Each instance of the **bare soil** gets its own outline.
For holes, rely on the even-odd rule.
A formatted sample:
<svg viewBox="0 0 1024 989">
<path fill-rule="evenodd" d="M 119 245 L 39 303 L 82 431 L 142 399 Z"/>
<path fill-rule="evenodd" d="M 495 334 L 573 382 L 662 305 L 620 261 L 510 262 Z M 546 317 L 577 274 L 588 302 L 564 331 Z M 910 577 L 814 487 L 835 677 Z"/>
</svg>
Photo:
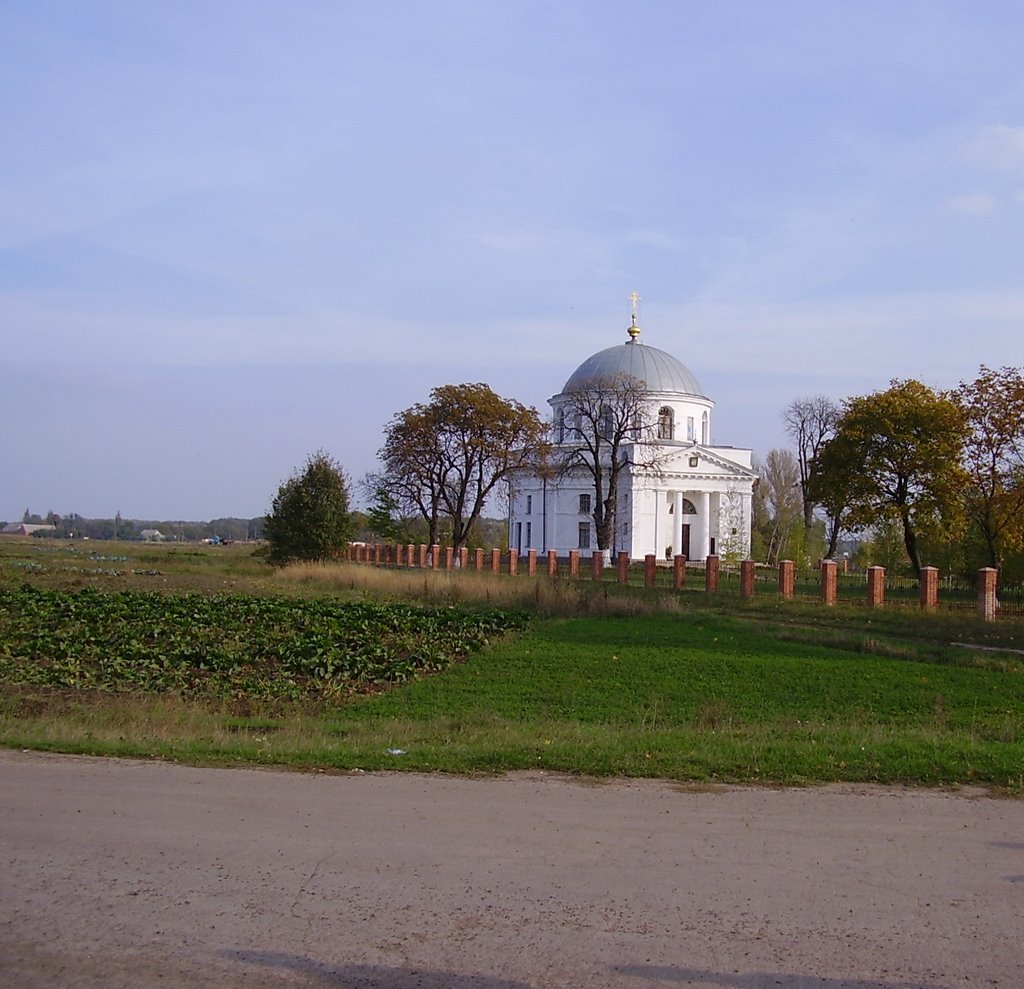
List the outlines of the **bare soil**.
<svg viewBox="0 0 1024 989">
<path fill-rule="evenodd" d="M 546 987 L 700 987 L 706 989 L 966 989 L 1024 984 L 1024 802 L 983 795 L 857 786 L 803 789 L 695 788 L 651 781 L 581 781 L 536 774 L 483 779 L 397 774 L 316 775 L 0 752 L 0 985 L 6 987 L 299 987 L 415 989 L 542 989 Z"/>
</svg>

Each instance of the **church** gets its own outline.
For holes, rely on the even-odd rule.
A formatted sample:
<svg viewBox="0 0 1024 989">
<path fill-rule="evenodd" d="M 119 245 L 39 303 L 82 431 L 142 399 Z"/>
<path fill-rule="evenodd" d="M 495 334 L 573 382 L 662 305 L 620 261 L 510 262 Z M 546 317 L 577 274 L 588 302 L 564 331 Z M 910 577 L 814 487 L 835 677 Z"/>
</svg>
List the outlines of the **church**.
<svg viewBox="0 0 1024 989">
<path fill-rule="evenodd" d="M 632 321 L 625 342 L 597 352 L 579 365 L 552 399 L 552 470 L 518 476 L 510 483 L 509 546 L 519 552 L 556 550 L 561 557 L 576 549 L 585 557 L 602 549 L 608 562 L 624 551 L 635 561 L 653 553 L 660 561 L 678 555 L 700 562 L 713 553 L 731 561 L 746 558 L 750 551 L 752 494 L 757 475 L 751 468 L 751 450 L 713 444 L 713 404 L 691 371 L 673 355 L 642 342 L 634 292 Z M 600 484 L 602 505 L 613 487 L 612 509 L 604 521 L 605 546 L 599 546 L 596 507 Z M 598 403 L 594 417 L 586 414 L 594 395 Z"/>
</svg>

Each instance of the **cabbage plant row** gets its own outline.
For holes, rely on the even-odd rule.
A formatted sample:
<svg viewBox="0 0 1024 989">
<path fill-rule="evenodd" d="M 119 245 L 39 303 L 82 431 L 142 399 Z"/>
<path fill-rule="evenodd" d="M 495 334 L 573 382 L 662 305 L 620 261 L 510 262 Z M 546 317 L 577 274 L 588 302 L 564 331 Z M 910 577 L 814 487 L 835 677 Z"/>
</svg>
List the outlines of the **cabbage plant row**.
<svg viewBox="0 0 1024 989">
<path fill-rule="evenodd" d="M 399 604 L 347 603 L 234 595 L 169 595 L 129 591 L 112 594 L 88 590 L 76 592 L 37 589 L 28 586 L 0 592 L 0 681 L 18 684 L 117 691 L 163 691 L 231 697 L 287 698 L 320 697 L 335 699 L 372 685 L 395 683 L 445 669 L 496 637 L 524 625 L 523 616 L 507 612 L 467 613 L 448 608 L 423 609 Z"/>
</svg>

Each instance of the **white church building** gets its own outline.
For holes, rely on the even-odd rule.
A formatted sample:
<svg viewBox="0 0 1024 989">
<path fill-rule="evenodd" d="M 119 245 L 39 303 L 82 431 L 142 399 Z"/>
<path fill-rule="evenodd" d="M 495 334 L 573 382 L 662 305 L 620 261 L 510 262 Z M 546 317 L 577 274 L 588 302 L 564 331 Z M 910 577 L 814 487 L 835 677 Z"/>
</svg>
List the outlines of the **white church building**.
<svg viewBox="0 0 1024 989">
<path fill-rule="evenodd" d="M 635 311 L 626 342 L 595 353 L 576 368 L 559 393 L 548 399 L 553 411 L 552 437 L 555 462 L 564 459 L 579 438 L 568 413 L 588 383 L 628 378 L 640 382 L 646 423 L 623 438 L 621 454 L 627 462 L 620 472 L 612 544 L 604 549 L 611 560 L 624 550 L 634 561 L 652 553 L 661 560 L 680 554 L 699 562 L 712 553 L 728 559 L 745 559 L 750 553 L 752 494 L 757 475 L 751 468 L 751 450 L 713 444 L 713 404 L 691 371 L 671 354 L 641 342 Z M 509 546 L 519 552 L 556 550 L 561 557 L 576 549 L 585 557 L 598 550 L 594 516 L 595 482 L 590 470 L 578 467 L 545 475 L 519 475 L 510 486 Z"/>
</svg>

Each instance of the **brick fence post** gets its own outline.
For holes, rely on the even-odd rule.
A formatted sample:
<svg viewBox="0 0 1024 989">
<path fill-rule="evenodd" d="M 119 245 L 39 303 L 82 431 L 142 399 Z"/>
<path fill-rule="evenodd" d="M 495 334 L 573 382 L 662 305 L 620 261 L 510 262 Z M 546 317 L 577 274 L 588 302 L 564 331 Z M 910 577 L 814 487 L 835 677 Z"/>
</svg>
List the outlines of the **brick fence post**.
<svg viewBox="0 0 1024 989">
<path fill-rule="evenodd" d="M 515 577 L 518 573 L 518 560 L 519 554 L 517 549 L 510 549 L 509 553 L 508 570 L 508 574 Z"/>
<path fill-rule="evenodd" d="M 877 565 L 867 567 L 867 607 L 879 607 L 884 604 L 885 590 L 885 568 Z"/>
<path fill-rule="evenodd" d="M 833 560 L 821 560 L 821 595 L 823 603 L 830 606 L 836 604 L 837 594 L 837 563 Z"/>
<path fill-rule="evenodd" d="M 574 549 L 569 551 L 569 572 L 571 577 L 575 577 L 579 576 L 580 564 L 580 555 L 578 550 Z"/>
<path fill-rule="evenodd" d="M 547 556 L 547 572 L 550 577 L 557 577 L 558 573 L 558 555 L 556 550 L 549 550 Z"/>
<path fill-rule="evenodd" d="M 415 544 L 408 544 L 406 547 L 406 566 L 412 569 L 415 565 Z"/>
<path fill-rule="evenodd" d="M 932 610 L 936 608 L 938 603 L 938 569 L 934 567 L 921 567 L 920 578 L 920 604 L 923 609 Z"/>
<path fill-rule="evenodd" d="M 485 562 L 485 551 L 482 547 L 478 547 L 475 552 L 475 559 L 474 557 L 475 568 L 478 572 L 483 571 Z"/>
<path fill-rule="evenodd" d="M 603 576 L 603 567 L 604 563 L 603 552 L 599 549 L 593 551 L 591 558 L 592 579 L 596 581 L 602 580 Z"/>
<path fill-rule="evenodd" d="M 786 600 L 792 600 L 794 596 L 795 578 L 795 566 L 794 561 L 788 560 L 779 561 L 779 571 L 778 575 L 779 585 L 779 593 L 782 598 Z"/>
<path fill-rule="evenodd" d="M 404 565 L 404 546 L 401 544 L 395 544 L 394 551 L 394 564 L 396 568 L 402 568 Z"/>
<path fill-rule="evenodd" d="M 461 547 L 458 554 L 459 566 L 462 570 L 468 569 L 469 559 L 469 551 L 468 547 Z"/>
<path fill-rule="evenodd" d="M 444 568 L 449 571 L 453 569 L 454 564 L 455 552 L 453 547 L 449 546 L 444 549 Z"/>
<path fill-rule="evenodd" d="M 753 560 L 749 559 L 741 560 L 740 567 L 740 595 L 744 598 L 749 598 L 754 596 L 755 582 L 755 564 Z"/>
<path fill-rule="evenodd" d="M 719 582 L 719 557 L 716 555 L 710 555 L 706 558 L 705 567 L 705 589 L 707 593 L 717 593 Z"/>
<path fill-rule="evenodd" d="M 419 567 L 422 569 L 427 567 L 428 547 L 426 544 L 419 544 L 418 556 L 419 560 Z"/>
<path fill-rule="evenodd" d="M 441 568 L 441 548 L 439 544 L 432 544 L 430 549 L 431 557 L 431 567 L 436 570 Z"/>
<path fill-rule="evenodd" d="M 382 562 L 382 554 L 383 546 L 376 542 L 373 547 L 373 561 L 376 566 Z"/>
<path fill-rule="evenodd" d="M 617 578 L 619 583 L 624 585 L 628 584 L 629 576 L 629 556 L 628 552 L 623 551 L 618 554 L 617 561 Z"/>
<path fill-rule="evenodd" d="M 644 577 L 645 587 L 651 588 L 655 585 L 657 569 L 657 557 L 653 554 L 646 554 L 644 560 Z"/>
<path fill-rule="evenodd" d="M 997 583 L 998 571 L 994 568 L 983 568 L 978 571 L 977 581 L 978 593 L 978 612 L 985 621 L 994 621 L 997 613 Z"/>
<path fill-rule="evenodd" d="M 501 568 L 501 552 L 500 548 L 493 548 L 491 552 L 491 567 L 492 573 L 500 574 Z"/>
<path fill-rule="evenodd" d="M 537 572 L 537 562 L 538 552 L 535 548 L 528 551 L 528 556 L 527 571 L 529 576 L 535 576 Z"/>
<path fill-rule="evenodd" d="M 680 590 L 685 587 L 686 575 L 686 557 L 683 555 L 675 555 L 673 561 L 673 582 L 675 590 Z"/>
</svg>

